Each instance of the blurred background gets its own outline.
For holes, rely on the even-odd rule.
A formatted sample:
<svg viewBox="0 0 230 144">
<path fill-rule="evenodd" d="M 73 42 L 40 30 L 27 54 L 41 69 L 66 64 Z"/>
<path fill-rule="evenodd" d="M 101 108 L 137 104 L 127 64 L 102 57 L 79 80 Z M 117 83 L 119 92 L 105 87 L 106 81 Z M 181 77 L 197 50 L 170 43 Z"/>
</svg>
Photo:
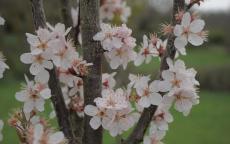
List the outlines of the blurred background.
<svg viewBox="0 0 230 144">
<path fill-rule="evenodd" d="M 165 138 L 164 142 L 168 144 L 202 144 L 206 143 L 213 144 L 230 144 L 230 140 L 229 136 L 230 132 L 230 34 L 230 0 L 207 0 L 198 7 L 194 8 L 206 22 L 206 29 L 209 30 L 209 41 L 200 47 L 189 47 L 187 50 L 189 55 L 180 57 L 186 62 L 187 67 L 193 67 L 199 72 L 197 77 L 201 84 L 200 91 L 201 103 L 193 108 L 192 112 L 188 117 L 184 117 L 180 114 L 172 110 L 175 121 L 170 125 L 170 129 Z M 6 25 L 0 28 L 0 51 L 2 51 L 7 59 L 7 63 L 11 69 L 6 71 L 4 78 L 0 80 L 0 118 L 7 122 L 10 112 L 15 108 L 19 107 L 21 104 L 16 101 L 14 96 L 16 91 L 20 90 L 20 84 L 24 79 L 24 73 L 28 74 L 28 67 L 20 62 L 19 57 L 22 53 L 27 52 L 29 48 L 26 42 L 25 33 L 28 32 L 33 33 L 33 25 L 31 15 L 30 0 L 0 0 L 0 15 L 6 19 Z M 128 0 L 128 5 L 132 7 L 132 15 L 129 19 L 128 26 L 133 29 L 133 34 L 139 44 L 141 43 L 143 34 L 148 34 L 160 31 L 160 23 L 170 22 L 171 14 L 172 0 Z M 156 77 L 159 67 L 159 59 L 153 59 L 152 63 L 138 67 L 134 67 L 132 63 L 128 67 L 126 71 L 117 71 L 119 79 L 121 84 L 127 81 L 128 73 L 136 73 L 151 74 L 152 78 Z M 52 24 L 62 21 L 60 17 L 61 16 L 60 3 L 56 0 L 44 0 L 44 4 L 47 20 Z M 17 144 L 16 134 L 14 130 L 6 125 L 3 132 L 4 138 L 3 144 Z M 106 134 L 104 138 L 107 143 L 113 143 L 113 139 Z M 106 61 L 104 65 L 104 70 L 109 69 Z"/>
</svg>

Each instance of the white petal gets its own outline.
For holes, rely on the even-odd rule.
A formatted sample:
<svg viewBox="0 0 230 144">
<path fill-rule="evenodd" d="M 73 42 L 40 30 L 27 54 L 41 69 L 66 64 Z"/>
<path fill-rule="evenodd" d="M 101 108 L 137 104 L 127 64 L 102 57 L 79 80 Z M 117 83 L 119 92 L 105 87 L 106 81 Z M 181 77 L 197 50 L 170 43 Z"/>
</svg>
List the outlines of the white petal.
<svg viewBox="0 0 230 144">
<path fill-rule="evenodd" d="M 101 118 L 96 116 L 95 116 L 91 118 L 90 122 L 90 126 L 95 130 L 99 128 L 101 124 Z"/>
<path fill-rule="evenodd" d="M 190 31 L 194 33 L 197 33 L 202 31 L 205 25 L 205 24 L 204 20 L 203 20 L 197 19 L 199 20 L 195 20 L 191 23 L 190 27 Z"/>
<path fill-rule="evenodd" d="M 31 64 L 33 61 L 33 55 L 32 57 L 31 53 L 25 53 L 21 55 L 20 58 L 21 61 L 26 64 Z"/>
<path fill-rule="evenodd" d="M 176 25 L 174 29 L 174 32 L 175 36 L 181 36 L 181 35 L 183 32 L 183 27 L 180 25 Z"/>
<path fill-rule="evenodd" d="M 45 101 L 42 99 L 40 99 L 36 101 L 35 104 L 36 109 L 41 112 L 44 111 L 44 107 Z"/>
<path fill-rule="evenodd" d="M 180 49 L 185 48 L 185 46 L 186 46 L 188 42 L 186 37 L 177 37 L 174 42 L 174 46 L 179 50 Z"/>
<path fill-rule="evenodd" d="M 46 70 L 44 69 L 38 73 L 35 77 L 36 78 L 34 78 L 36 82 L 45 83 L 47 83 L 49 80 L 49 72 Z"/>
<path fill-rule="evenodd" d="M 98 108 L 95 106 L 91 105 L 87 105 L 87 107 L 86 105 L 84 111 L 87 115 L 91 116 L 95 116 L 98 112 Z"/>
<path fill-rule="evenodd" d="M 44 130 L 43 132 L 44 129 L 42 125 L 40 124 L 36 124 L 34 130 L 34 135 L 35 139 L 39 140 L 43 134 Z"/>
<path fill-rule="evenodd" d="M 158 93 L 154 93 L 150 96 L 149 100 L 150 99 L 152 105 L 159 105 L 160 104 L 162 100 L 162 96 Z"/>
<path fill-rule="evenodd" d="M 29 113 L 33 110 L 34 106 L 34 103 L 30 101 L 26 102 L 25 101 L 23 109 L 25 113 Z"/>
<path fill-rule="evenodd" d="M 34 75 L 36 75 L 43 69 L 44 69 L 40 64 L 36 63 L 32 63 L 32 65 L 30 67 L 30 73 Z"/>
<path fill-rule="evenodd" d="M 50 61 L 46 61 L 43 63 L 43 67 L 49 69 L 49 70 L 53 69 L 53 63 Z"/>
<path fill-rule="evenodd" d="M 203 44 L 204 40 L 202 39 L 203 38 L 196 34 L 189 34 L 188 40 L 191 44 L 195 46 L 199 46 Z"/>
<path fill-rule="evenodd" d="M 151 105 L 148 97 L 145 96 L 141 97 L 141 98 L 138 102 L 138 104 L 145 108 L 147 108 Z"/>
<path fill-rule="evenodd" d="M 18 101 L 23 102 L 27 99 L 26 98 L 27 93 L 24 89 L 24 91 L 17 92 L 15 96 Z"/>
<path fill-rule="evenodd" d="M 144 59 L 144 56 L 140 55 L 138 55 L 134 62 L 134 65 L 137 66 L 141 65 L 144 61 L 145 57 Z"/>
<path fill-rule="evenodd" d="M 64 136 L 63 132 L 57 132 L 53 134 L 49 137 L 48 144 L 59 144 L 64 141 Z"/>
<path fill-rule="evenodd" d="M 183 16 L 181 24 L 183 25 L 181 26 L 188 27 L 190 25 L 191 21 L 191 16 L 189 12 L 186 12 Z"/>
<path fill-rule="evenodd" d="M 48 88 L 45 89 L 40 92 L 41 97 L 43 97 L 45 99 L 49 99 L 51 96 L 51 90 Z"/>
</svg>

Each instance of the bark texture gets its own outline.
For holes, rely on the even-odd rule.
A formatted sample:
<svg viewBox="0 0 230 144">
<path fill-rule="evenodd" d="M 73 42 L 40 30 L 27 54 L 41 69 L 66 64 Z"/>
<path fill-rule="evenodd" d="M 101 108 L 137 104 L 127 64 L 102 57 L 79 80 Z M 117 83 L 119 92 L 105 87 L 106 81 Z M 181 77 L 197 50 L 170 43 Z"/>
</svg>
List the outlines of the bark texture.
<svg viewBox="0 0 230 144">
<path fill-rule="evenodd" d="M 102 53 L 100 52 L 102 48 L 100 42 L 95 41 L 93 40 L 93 36 L 100 30 L 99 23 L 99 0 L 80 0 L 80 12 L 81 22 L 82 42 L 83 54 L 83 58 L 89 62 L 94 63 L 92 64 L 94 65 L 89 68 L 89 72 L 87 76 L 83 78 L 84 82 L 84 95 L 85 105 L 92 104 L 94 104 L 94 99 L 101 96 L 101 57 Z M 98 130 L 93 130 L 89 124 L 90 118 L 92 118 L 86 115 L 84 118 L 84 129 L 83 144 L 101 144 L 102 142 L 102 128 L 96 129 Z"/>
<path fill-rule="evenodd" d="M 128 139 L 123 142 L 123 144 L 138 144 L 142 142 L 146 131 L 151 121 L 154 114 L 157 109 L 157 106 L 154 106 L 152 105 L 148 108 L 144 109 L 144 110 L 136 126 L 133 131 L 128 138 Z M 161 63 L 159 75 L 159 79 L 161 79 L 161 72 L 168 69 L 168 66 L 166 60 L 169 56 L 172 59 L 174 59 L 176 51 L 175 47 L 174 46 L 174 42 L 175 38 L 173 34 L 172 34 L 168 36 L 168 39 L 167 50 L 161 60 Z M 178 24 L 175 18 L 175 14 L 179 11 L 177 10 L 184 10 L 185 8 L 185 1 L 183 0 L 174 0 L 172 18 L 172 25 Z"/>
<path fill-rule="evenodd" d="M 69 139 L 69 143 L 74 143 L 74 140 L 69 119 L 69 113 L 67 108 L 66 108 L 61 89 L 59 80 L 56 72 L 56 68 L 54 66 L 54 69 L 50 70 L 49 69 L 50 78 L 48 83 L 51 90 L 52 97 L 51 98 L 52 102 L 54 106 L 58 121 L 58 122 L 61 132 L 62 130 L 65 136 L 65 137 Z M 40 27 L 42 28 L 46 28 L 46 20 L 44 11 L 43 6 L 43 1 L 41 0 L 31 0 L 32 7 L 32 11 L 34 23 L 36 30 Z"/>
</svg>

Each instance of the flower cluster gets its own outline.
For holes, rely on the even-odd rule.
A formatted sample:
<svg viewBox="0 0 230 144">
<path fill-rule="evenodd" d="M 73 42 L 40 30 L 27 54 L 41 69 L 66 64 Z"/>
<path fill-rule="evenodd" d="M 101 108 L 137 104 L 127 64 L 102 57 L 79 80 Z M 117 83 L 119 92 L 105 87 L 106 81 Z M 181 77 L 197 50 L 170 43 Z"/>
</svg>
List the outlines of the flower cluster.
<svg viewBox="0 0 230 144">
<path fill-rule="evenodd" d="M 20 58 L 23 63 L 27 64 L 31 64 L 30 69 L 30 73 L 42 79 L 49 79 L 49 75 L 48 70 L 49 70 L 53 69 L 54 65 L 57 67 L 67 71 L 71 69 L 73 74 L 78 75 L 85 75 L 87 72 L 87 67 L 92 64 L 89 64 L 81 58 L 77 52 L 75 46 L 74 48 L 72 40 L 68 39 L 66 39 L 66 35 L 69 33 L 70 29 L 65 30 L 65 25 L 63 24 L 57 23 L 54 28 L 48 24 L 49 28 L 49 29 L 40 28 L 36 31 L 37 35 L 30 34 L 28 33 L 26 34 L 28 43 L 30 44 L 30 48 L 31 52 L 22 54 Z"/>
<path fill-rule="evenodd" d="M 142 64 L 143 64 L 144 61 L 147 65 L 151 61 L 152 57 L 161 57 L 164 53 L 166 49 L 167 41 L 167 40 L 162 41 L 162 40 L 158 38 L 156 34 L 154 34 L 150 36 L 150 40 L 145 34 L 143 37 L 143 43 L 139 52 L 137 55 L 137 57 L 134 62 L 135 65 L 138 66 Z"/>
<path fill-rule="evenodd" d="M 85 114 L 86 114 L 92 117 L 90 121 L 90 125 L 93 129 L 97 129 L 101 126 L 105 129 L 109 131 L 112 136 L 116 136 L 121 134 L 125 131 L 126 131 L 130 128 L 137 122 L 139 115 L 139 114 L 134 111 L 129 100 L 130 91 L 128 88 L 127 90 L 119 88 L 120 89 L 113 90 L 116 84 L 114 77 L 116 73 L 112 73 L 110 74 L 106 73 L 102 75 L 102 97 L 95 98 L 94 101 L 96 105 L 97 106 L 91 105 L 86 105 L 85 109 L 84 110 Z"/>
<path fill-rule="evenodd" d="M 185 47 L 188 43 L 188 42 L 195 46 L 199 46 L 203 44 L 205 40 L 206 42 L 207 40 L 207 31 L 203 31 L 205 24 L 204 20 L 202 20 L 194 16 L 190 16 L 192 15 L 188 12 L 185 12 L 180 20 L 180 18 L 178 19 L 182 22 L 174 27 L 174 34 L 176 37 L 174 44 L 179 53 L 183 55 L 186 55 L 186 51 Z"/>
<path fill-rule="evenodd" d="M 131 61 L 135 60 L 136 56 L 136 51 L 135 53 L 134 48 L 136 45 L 136 39 L 131 36 L 132 32 L 131 28 L 130 30 L 124 23 L 122 26 L 118 27 L 112 27 L 112 26 L 108 24 L 102 23 L 101 26 L 101 31 L 96 34 L 93 38 L 94 40 L 102 42 L 101 43 L 103 48 L 106 52 L 104 53 L 106 58 L 110 65 L 112 69 L 117 69 L 121 64 L 125 70 L 125 67 L 126 69 L 128 63 Z"/>
<path fill-rule="evenodd" d="M 63 133 L 59 131 L 57 132 L 53 132 L 55 131 L 47 126 L 49 126 L 48 122 L 44 119 L 38 116 L 36 116 L 36 112 L 34 111 L 33 111 L 30 113 L 24 113 L 22 109 L 22 111 L 16 111 L 12 114 L 10 119 L 8 121 L 9 125 L 16 128 L 18 133 L 17 133 L 20 139 L 20 143 L 37 144 L 62 144 L 66 143 L 66 140 Z"/>
<path fill-rule="evenodd" d="M 102 0 L 101 6 L 100 9 L 100 16 L 101 20 L 112 20 L 115 16 L 119 16 L 121 21 L 123 22 L 127 22 L 128 18 L 131 14 L 131 10 L 130 7 L 128 7 L 125 0 Z"/>
<path fill-rule="evenodd" d="M 29 81 L 27 77 L 26 78 L 26 84 L 21 91 L 16 93 L 16 99 L 21 102 L 25 102 L 24 103 L 23 111 L 26 113 L 29 113 L 33 111 L 34 110 L 40 111 L 40 112 L 44 111 L 44 108 L 45 100 L 50 98 L 51 97 L 51 93 L 50 89 L 49 89 L 47 84 L 39 81 Z"/>
</svg>

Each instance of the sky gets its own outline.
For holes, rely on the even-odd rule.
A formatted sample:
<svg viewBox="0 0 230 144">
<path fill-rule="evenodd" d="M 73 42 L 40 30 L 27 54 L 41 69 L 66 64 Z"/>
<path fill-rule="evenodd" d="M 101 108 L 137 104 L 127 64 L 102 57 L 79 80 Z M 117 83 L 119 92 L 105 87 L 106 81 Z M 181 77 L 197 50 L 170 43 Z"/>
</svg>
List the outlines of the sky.
<svg viewBox="0 0 230 144">
<path fill-rule="evenodd" d="M 197 10 L 204 11 L 218 11 L 216 12 L 223 11 L 229 11 L 230 9 L 230 0 L 204 0 L 206 1 L 199 6 L 201 7 L 195 7 L 199 9 Z"/>
<path fill-rule="evenodd" d="M 206 12 L 226 12 L 226 11 L 230 12 L 230 0 L 204 0 L 204 2 L 202 2 L 200 6 L 195 6 L 193 7 L 199 10 L 199 11 Z M 170 6 L 172 6 L 173 0 L 149 0 L 150 4 L 151 5 L 158 11 L 164 13 L 164 12 L 168 12 L 171 8 Z"/>
</svg>

